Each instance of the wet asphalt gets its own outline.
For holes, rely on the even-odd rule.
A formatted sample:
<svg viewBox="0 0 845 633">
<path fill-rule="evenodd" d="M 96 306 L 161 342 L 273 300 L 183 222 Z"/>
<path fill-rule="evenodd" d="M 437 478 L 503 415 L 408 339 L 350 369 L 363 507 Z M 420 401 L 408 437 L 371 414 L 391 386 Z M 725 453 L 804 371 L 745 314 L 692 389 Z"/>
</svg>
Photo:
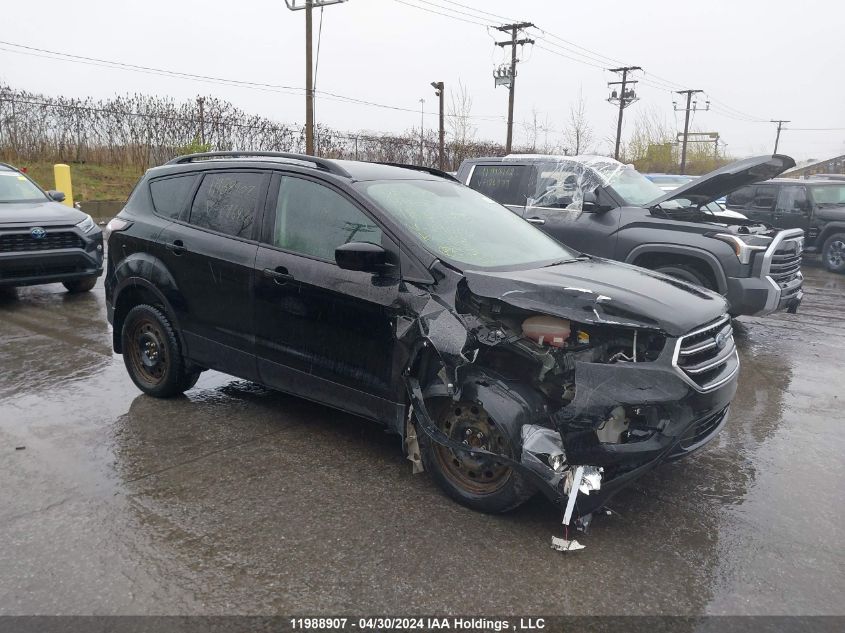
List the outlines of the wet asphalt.
<svg viewBox="0 0 845 633">
<path fill-rule="evenodd" d="M 845 535 L 843 506 L 845 437 L 843 422 L 845 278 L 805 266 L 807 296 L 799 314 L 740 319 L 735 326 L 742 362 L 739 391 L 727 426 L 706 451 L 658 469 L 612 501 L 616 515 L 596 517 L 588 535 L 578 537 L 587 549 L 567 556 L 549 549 L 551 535 L 560 532 L 560 513 L 540 497 L 507 516 L 487 516 L 465 509 L 444 497 L 426 474 L 413 475 L 396 439 L 366 421 L 209 371 L 185 397 L 161 402 L 140 394 L 127 376 L 120 356 L 112 355 L 102 285 L 82 296 L 69 296 L 59 284 L 0 293 L 0 614 L 755 614 L 845 614 Z"/>
</svg>

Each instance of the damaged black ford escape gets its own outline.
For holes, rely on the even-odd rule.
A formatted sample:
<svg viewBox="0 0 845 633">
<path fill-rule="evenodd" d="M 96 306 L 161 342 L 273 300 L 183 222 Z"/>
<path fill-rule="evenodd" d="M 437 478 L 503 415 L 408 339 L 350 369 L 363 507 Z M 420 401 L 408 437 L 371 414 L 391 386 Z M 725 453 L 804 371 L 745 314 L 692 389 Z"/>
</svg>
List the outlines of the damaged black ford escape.
<svg viewBox="0 0 845 633">
<path fill-rule="evenodd" d="M 634 479 L 661 462 L 687 455 L 712 439 L 724 425 L 735 390 L 739 362 L 724 297 L 697 286 L 637 267 L 583 255 L 559 243 L 504 207 L 436 170 L 325 159 L 293 154 L 229 152 L 185 156 L 148 171 L 109 228 L 106 291 L 115 347 L 135 384 L 147 394 L 166 398 L 190 389 L 203 369 L 214 369 L 381 422 L 399 435 L 416 470 L 428 470 L 449 496 L 476 509 L 498 513 L 515 507 L 539 490 L 556 503 L 574 503 L 574 517 L 585 516 Z"/>
</svg>

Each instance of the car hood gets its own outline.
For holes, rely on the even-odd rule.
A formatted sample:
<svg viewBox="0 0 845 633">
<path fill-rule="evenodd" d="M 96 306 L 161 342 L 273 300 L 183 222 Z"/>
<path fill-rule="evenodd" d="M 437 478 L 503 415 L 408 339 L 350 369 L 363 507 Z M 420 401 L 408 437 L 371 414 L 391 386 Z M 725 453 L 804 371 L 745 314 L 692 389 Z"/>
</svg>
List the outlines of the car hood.
<svg viewBox="0 0 845 633">
<path fill-rule="evenodd" d="M 790 156 L 774 154 L 750 158 L 738 161 L 722 167 L 673 190 L 645 205 L 651 208 L 669 200 L 686 199 L 698 204 L 706 204 L 724 196 L 744 186 L 776 177 L 786 170 L 795 166 L 795 162 Z"/>
<path fill-rule="evenodd" d="M 518 271 L 497 272 L 468 270 L 463 273 L 470 291 L 484 297 L 497 299 L 520 308 L 566 318 L 577 322 L 659 329 L 671 336 L 680 336 L 725 314 L 728 307 L 723 297 L 706 289 L 645 269 L 597 258 L 584 258 L 544 268 Z"/>
<path fill-rule="evenodd" d="M 46 200 L 45 201 L 16 203 L 0 203 L 0 225 L 26 226 L 43 225 L 51 226 L 62 225 L 74 225 L 85 219 L 86 214 L 78 210 L 60 203 Z"/>
</svg>

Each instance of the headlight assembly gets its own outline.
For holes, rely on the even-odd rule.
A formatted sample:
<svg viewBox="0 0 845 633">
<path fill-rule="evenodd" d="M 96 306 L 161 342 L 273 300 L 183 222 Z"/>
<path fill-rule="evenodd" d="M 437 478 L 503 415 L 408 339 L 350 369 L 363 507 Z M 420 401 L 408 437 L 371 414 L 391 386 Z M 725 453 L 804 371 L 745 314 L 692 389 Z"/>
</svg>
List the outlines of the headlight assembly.
<svg viewBox="0 0 845 633">
<path fill-rule="evenodd" d="M 96 223 L 90 215 L 86 215 L 86 218 L 80 222 L 76 226 L 84 233 L 88 233 L 96 227 Z"/>
<path fill-rule="evenodd" d="M 750 263 L 753 253 L 766 251 L 771 243 L 771 238 L 766 236 L 754 235 L 741 235 L 717 233 L 707 235 L 710 237 L 724 242 L 730 245 L 741 263 L 746 264 Z"/>
</svg>

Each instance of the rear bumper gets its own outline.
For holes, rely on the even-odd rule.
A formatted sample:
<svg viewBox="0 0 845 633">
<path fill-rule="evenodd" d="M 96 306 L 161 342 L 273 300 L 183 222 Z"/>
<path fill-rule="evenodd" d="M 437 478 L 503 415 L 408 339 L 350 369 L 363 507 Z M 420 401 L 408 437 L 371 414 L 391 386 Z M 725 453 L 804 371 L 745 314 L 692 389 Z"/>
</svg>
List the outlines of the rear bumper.
<svg viewBox="0 0 845 633">
<path fill-rule="evenodd" d="M 82 243 L 82 248 L 66 248 L 47 250 L 30 251 L 0 252 L 0 286 L 25 286 L 70 281 L 101 275 L 103 271 L 103 250 L 102 233 L 98 228 L 88 234 L 79 233 Z"/>
</svg>

